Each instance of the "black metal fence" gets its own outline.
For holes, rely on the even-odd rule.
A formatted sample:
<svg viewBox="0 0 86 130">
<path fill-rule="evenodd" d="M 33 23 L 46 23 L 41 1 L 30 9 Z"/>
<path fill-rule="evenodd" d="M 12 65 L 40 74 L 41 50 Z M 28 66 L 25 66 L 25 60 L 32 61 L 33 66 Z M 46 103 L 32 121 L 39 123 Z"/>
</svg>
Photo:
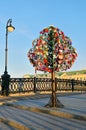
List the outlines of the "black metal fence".
<svg viewBox="0 0 86 130">
<path fill-rule="evenodd" d="M 19 93 L 32 92 L 36 93 L 38 91 L 52 91 L 52 79 L 50 78 L 11 78 L 9 88 L 9 93 Z M 56 91 L 86 91 L 86 81 L 79 80 L 69 79 L 61 79 L 55 78 L 55 83 Z M 0 94 L 1 92 L 1 77 L 0 79 Z"/>
</svg>

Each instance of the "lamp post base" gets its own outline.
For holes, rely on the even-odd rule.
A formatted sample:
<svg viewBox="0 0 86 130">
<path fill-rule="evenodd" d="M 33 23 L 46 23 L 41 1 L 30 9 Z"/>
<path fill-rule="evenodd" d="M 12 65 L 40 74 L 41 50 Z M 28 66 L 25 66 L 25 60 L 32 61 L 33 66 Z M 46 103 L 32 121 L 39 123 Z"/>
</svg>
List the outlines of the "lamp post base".
<svg viewBox="0 0 86 130">
<path fill-rule="evenodd" d="M 8 96 L 9 94 L 9 85 L 10 79 L 10 75 L 5 71 L 3 75 L 1 76 L 2 80 L 2 86 L 1 84 L 2 88 L 2 95 L 4 96 Z"/>
</svg>

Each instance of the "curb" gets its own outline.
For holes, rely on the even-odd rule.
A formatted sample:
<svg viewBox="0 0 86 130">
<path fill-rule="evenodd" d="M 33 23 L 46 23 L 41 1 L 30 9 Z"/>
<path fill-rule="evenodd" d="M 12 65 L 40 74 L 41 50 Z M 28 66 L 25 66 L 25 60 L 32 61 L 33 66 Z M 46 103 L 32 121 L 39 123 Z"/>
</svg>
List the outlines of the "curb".
<svg viewBox="0 0 86 130">
<path fill-rule="evenodd" d="M 46 108 L 47 109 L 35 107 L 28 107 L 19 105 L 15 105 L 10 103 L 4 103 L 4 105 L 5 105 L 13 107 L 24 110 L 27 110 L 33 112 L 39 112 L 49 114 L 55 116 L 57 116 L 63 118 L 74 119 L 86 121 L 86 116 L 79 115 L 75 114 L 71 114 L 69 113 L 63 112 L 52 110 L 50 110 Z"/>
</svg>

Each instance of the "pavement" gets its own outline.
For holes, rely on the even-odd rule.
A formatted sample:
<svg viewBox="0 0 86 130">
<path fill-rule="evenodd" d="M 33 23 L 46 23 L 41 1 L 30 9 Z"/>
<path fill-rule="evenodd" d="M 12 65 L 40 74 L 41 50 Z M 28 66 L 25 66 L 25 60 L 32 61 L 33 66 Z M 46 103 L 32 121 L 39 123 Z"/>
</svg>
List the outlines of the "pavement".
<svg viewBox="0 0 86 130">
<path fill-rule="evenodd" d="M 37 94 L 31 93 L 31 94 L 27 94 L 11 95 L 8 97 L 6 97 L 0 96 L 0 123 L 4 123 L 1 126 L 5 125 L 10 126 L 9 130 L 19 129 L 20 130 L 74 130 L 72 129 L 79 130 L 86 130 L 86 93 L 63 93 L 57 94 L 57 97 L 59 100 L 64 106 L 63 108 L 48 108 L 44 106 L 49 102 L 50 98 L 50 94 L 43 94 L 35 93 Z M 55 120 L 57 120 L 61 122 L 63 122 L 63 127 L 58 125 L 57 121 L 55 124 Z M 45 119 L 46 121 L 48 123 L 45 123 Z M 0 127 L 0 130 L 3 130 L 3 128 L 1 129 Z M 30 118 L 27 117 L 30 115 Z M 28 120 L 25 119 L 27 118 Z M 66 122 L 66 127 L 65 125 Z M 39 123 L 40 122 L 42 123 Z"/>
</svg>

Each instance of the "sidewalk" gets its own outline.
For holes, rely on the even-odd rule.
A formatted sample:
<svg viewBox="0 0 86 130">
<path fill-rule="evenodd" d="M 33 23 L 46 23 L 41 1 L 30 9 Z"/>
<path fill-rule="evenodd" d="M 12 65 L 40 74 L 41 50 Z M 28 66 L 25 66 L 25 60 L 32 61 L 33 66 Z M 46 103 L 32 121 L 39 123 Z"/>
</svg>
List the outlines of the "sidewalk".
<svg viewBox="0 0 86 130">
<path fill-rule="evenodd" d="M 66 95 L 62 94 L 57 94 L 58 98 L 64 106 L 63 108 L 49 108 L 43 107 L 49 102 L 50 96 L 51 95 L 42 95 L 38 94 L 34 95 L 34 94 L 27 96 L 28 95 L 23 96 L 11 97 L 4 97 L 3 101 L 1 98 L 0 100 L 2 101 L 0 102 L 1 104 L 6 103 L 4 104 L 14 106 L 16 107 L 20 107 L 21 109 L 25 107 L 25 109 L 30 108 L 31 111 L 31 108 L 34 108 L 34 110 L 43 112 L 47 113 L 45 112 L 49 111 L 51 112 L 52 110 L 54 114 L 54 111 L 56 115 L 56 111 L 58 113 L 57 116 L 63 116 L 67 118 L 73 118 L 77 119 L 86 120 L 86 93 L 84 94 L 70 94 Z M 33 109 L 32 110 L 33 112 Z"/>
<path fill-rule="evenodd" d="M 17 95 L 16 97 L 12 95 L 9 97 L 1 97 L 0 99 L 0 103 L 2 104 L 0 108 L 0 121 L 4 123 L 4 122 L 14 128 L 16 128 L 20 130 L 54 130 L 52 129 L 59 130 L 66 130 L 66 129 L 70 130 L 74 129 L 81 130 L 81 129 L 85 130 L 86 126 L 86 94 L 76 94 L 72 93 L 74 94 L 57 94 L 58 96 L 58 98 L 64 106 L 64 108 L 48 108 L 44 107 L 48 102 L 50 98 L 50 95 L 32 94 L 28 96 L 26 95 L 19 96 Z M 5 118 L 6 116 L 7 118 L 7 119 Z M 64 123 L 59 123 L 62 122 Z M 40 125 L 41 122 L 41 127 Z M 66 123 L 66 127 L 65 125 Z"/>
</svg>

